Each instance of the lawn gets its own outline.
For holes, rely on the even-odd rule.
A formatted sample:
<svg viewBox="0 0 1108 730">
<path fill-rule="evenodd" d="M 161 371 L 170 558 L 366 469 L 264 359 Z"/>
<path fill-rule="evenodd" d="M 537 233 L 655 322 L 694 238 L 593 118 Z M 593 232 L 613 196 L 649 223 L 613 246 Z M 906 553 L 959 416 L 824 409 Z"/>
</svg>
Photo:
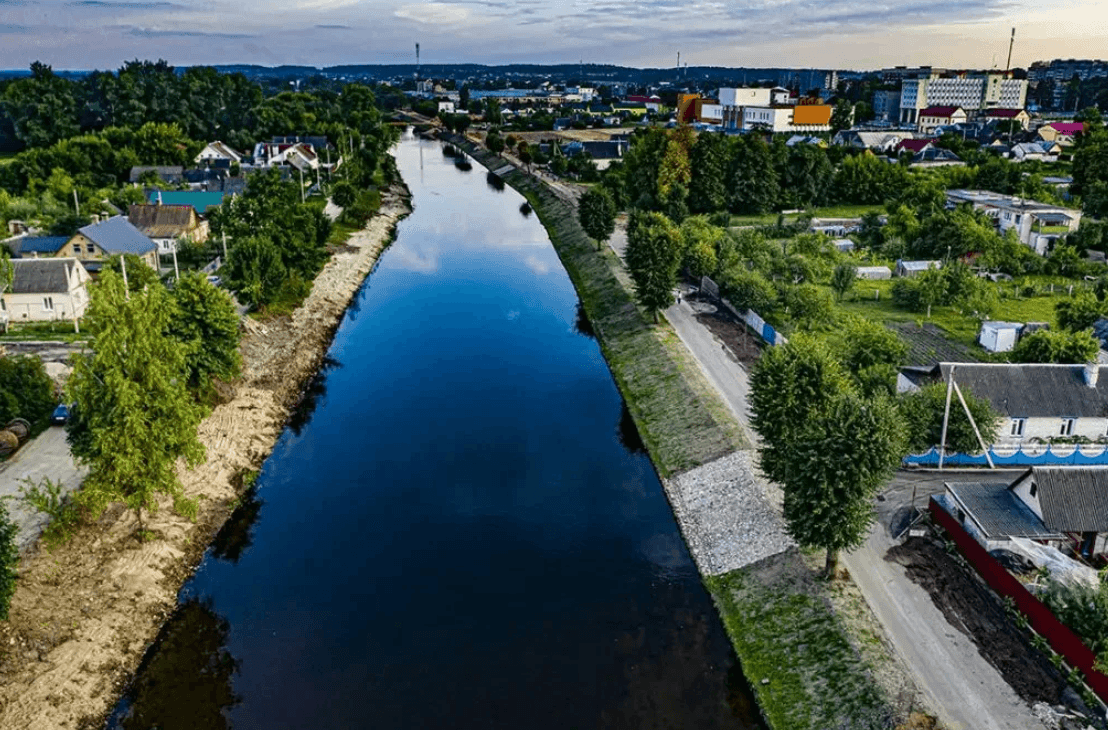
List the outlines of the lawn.
<svg viewBox="0 0 1108 730">
<path fill-rule="evenodd" d="M 895 279 L 889 280 L 858 280 L 853 290 L 839 305 L 845 310 L 882 323 L 911 322 L 920 324 L 929 322 L 941 327 L 953 340 L 971 346 L 976 340 L 980 327 L 979 320 L 952 307 L 944 306 L 933 307 L 929 318 L 923 313 L 914 312 L 895 306 L 891 294 Z M 1067 282 L 1064 286 L 1057 284 L 1062 279 L 1043 277 L 1029 277 L 1016 281 L 995 284 L 1000 294 L 1000 302 L 991 316 L 993 320 L 1024 322 L 1044 322 L 1056 327 L 1054 308 L 1058 301 L 1069 298 L 1068 286 L 1075 282 Z M 1019 294 L 1020 289 L 1027 284 L 1035 285 L 1041 294 L 1025 298 Z M 1049 286 L 1055 284 L 1055 293 L 1049 293 Z"/>
<path fill-rule="evenodd" d="M 816 208 L 810 211 L 814 218 L 859 218 L 869 212 L 884 213 L 884 207 L 880 205 L 839 205 Z M 762 215 L 735 215 L 731 217 L 730 227 L 749 226 L 772 225 L 777 223 L 779 213 L 769 213 Z M 801 213 L 791 213 L 784 216 L 785 222 L 791 222 L 800 217 Z"/>
<path fill-rule="evenodd" d="M 869 668 L 847 637 L 847 630 L 830 606 L 827 584 L 815 579 L 797 552 L 790 551 L 724 575 L 704 579 L 719 608 L 726 629 L 769 726 L 776 730 L 825 730 L 829 728 L 887 728 L 894 710 L 879 689 Z"/>
</svg>

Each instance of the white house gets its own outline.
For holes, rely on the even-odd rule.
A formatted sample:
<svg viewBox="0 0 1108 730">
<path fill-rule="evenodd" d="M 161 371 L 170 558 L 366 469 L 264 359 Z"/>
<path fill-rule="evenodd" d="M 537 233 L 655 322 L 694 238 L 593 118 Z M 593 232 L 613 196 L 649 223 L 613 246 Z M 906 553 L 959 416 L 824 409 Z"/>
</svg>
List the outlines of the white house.
<svg viewBox="0 0 1108 730">
<path fill-rule="evenodd" d="M 1009 229 L 1015 229 L 1020 241 L 1043 256 L 1049 249 L 1050 244 L 1078 228 L 1083 213 L 1079 210 L 1058 206 L 982 190 L 955 189 L 946 191 L 947 203 L 952 206 L 969 202 L 975 209 L 982 210 L 997 223 L 998 231 L 1003 235 Z"/>
<path fill-rule="evenodd" d="M 1082 365 L 1055 364 L 945 363 L 927 369 L 905 368 L 898 379 L 898 391 L 910 392 L 932 382 L 946 383 L 953 367 L 955 381 L 961 389 L 987 401 L 1002 419 L 995 445 L 1012 447 L 1030 443 L 1046 443 L 1058 439 L 1070 440 L 1083 439 L 1094 442 L 1108 442 L 1108 374 L 1104 382 L 1099 379 L 1100 370 L 1108 367 L 1093 363 Z"/>
<path fill-rule="evenodd" d="M 959 106 L 933 106 L 920 110 L 917 125 L 918 131 L 923 134 L 929 134 L 938 127 L 949 126 L 955 124 L 964 124 L 967 120 L 967 113 Z"/>
<path fill-rule="evenodd" d="M 0 299 L 0 318 L 16 322 L 67 320 L 82 317 L 88 305 L 87 283 L 91 278 L 83 265 L 76 258 L 39 258 L 35 259 L 12 259 L 13 277 L 10 288 L 5 289 Z"/>
<path fill-rule="evenodd" d="M 241 163 L 241 155 L 223 142 L 219 141 L 215 141 L 206 145 L 204 149 L 198 154 L 194 161 L 198 164 L 218 160 L 226 160 L 233 164 L 237 163 Z"/>
<path fill-rule="evenodd" d="M 437 102 L 438 113 L 445 113 L 454 114 L 456 110 L 455 107 L 455 103 L 452 101 L 443 101 L 441 100 Z"/>
</svg>

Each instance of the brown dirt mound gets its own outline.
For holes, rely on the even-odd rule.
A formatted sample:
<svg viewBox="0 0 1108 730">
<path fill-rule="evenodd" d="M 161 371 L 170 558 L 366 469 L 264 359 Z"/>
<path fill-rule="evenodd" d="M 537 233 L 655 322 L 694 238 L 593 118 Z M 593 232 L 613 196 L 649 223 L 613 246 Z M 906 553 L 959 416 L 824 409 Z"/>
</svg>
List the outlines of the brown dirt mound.
<svg viewBox="0 0 1108 730">
<path fill-rule="evenodd" d="M 1064 680 L 1053 666 L 1029 641 L 1007 615 L 998 597 L 972 573 L 972 569 L 957 562 L 939 543 L 927 538 L 911 538 L 902 544 L 891 547 L 885 559 L 904 566 L 909 577 L 926 590 L 951 625 L 969 637 L 977 646 L 981 655 L 999 672 L 1021 698 L 1028 702 L 1058 703 L 1066 686 Z"/>
</svg>

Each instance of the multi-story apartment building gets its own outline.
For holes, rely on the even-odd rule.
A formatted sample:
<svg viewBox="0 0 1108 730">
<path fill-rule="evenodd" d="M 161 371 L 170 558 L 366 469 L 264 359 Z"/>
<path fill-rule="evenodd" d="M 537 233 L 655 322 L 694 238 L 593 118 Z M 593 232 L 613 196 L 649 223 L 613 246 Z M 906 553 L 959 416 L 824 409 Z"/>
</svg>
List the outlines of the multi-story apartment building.
<svg viewBox="0 0 1108 730">
<path fill-rule="evenodd" d="M 875 119 L 884 122 L 896 122 L 900 117 L 900 103 L 901 91 L 897 90 L 878 90 L 874 92 L 873 105 Z"/>
<path fill-rule="evenodd" d="M 998 71 L 976 72 L 961 71 L 955 72 L 924 68 L 915 77 L 905 76 L 901 83 L 899 120 L 904 124 L 917 124 L 921 110 L 937 106 L 959 106 L 971 114 L 991 108 L 1010 108 L 1021 109 L 1025 106 L 1028 84 L 1026 80 L 1014 79 L 1011 72 Z"/>
<path fill-rule="evenodd" d="M 1047 62 L 1035 61 L 1028 70 L 1028 81 L 1031 89 L 1037 89 L 1045 82 L 1052 85 L 1050 94 L 1038 94 L 1039 103 L 1055 109 L 1062 107 L 1067 91 L 1067 85 L 1075 76 L 1082 81 L 1098 77 L 1108 77 L 1108 61 L 1087 59 L 1055 59 Z"/>
</svg>

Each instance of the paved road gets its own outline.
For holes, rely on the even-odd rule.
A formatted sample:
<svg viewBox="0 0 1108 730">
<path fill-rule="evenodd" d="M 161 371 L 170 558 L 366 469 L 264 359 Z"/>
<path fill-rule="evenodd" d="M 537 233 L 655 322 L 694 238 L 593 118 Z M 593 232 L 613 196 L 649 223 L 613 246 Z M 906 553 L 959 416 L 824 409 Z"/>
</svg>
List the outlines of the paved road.
<svg viewBox="0 0 1108 730">
<path fill-rule="evenodd" d="M 87 470 L 76 465 L 65 439 L 65 428 L 53 425 L 19 450 L 12 458 L 0 465 L 0 498 L 5 499 L 9 514 L 20 526 L 17 541 L 21 552 L 25 551 L 40 535 L 47 521 L 45 516 L 28 508 L 18 499 L 20 487 L 24 486 L 23 480 L 28 478 L 39 484 L 44 476 L 54 481 L 61 481 L 65 492 L 70 492 L 82 482 Z"/>
<path fill-rule="evenodd" d="M 878 520 L 865 545 L 842 559 L 932 709 L 951 730 L 1002 730 L 1043 727 L 997 671 L 983 659 L 971 640 L 948 622 L 927 593 L 908 578 L 904 567 L 884 560 L 885 553 L 894 543 L 890 526 L 898 528 L 915 492 L 916 506 L 925 507 L 930 494 L 943 491 L 943 482 L 968 474 L 963 471 L 900 471 L 878 500 Z M 755 442 L 749 423 L 748 403 L 749 381 L 745 369 L 726 353 L 720 341 L 695 319 L 694 303 L 684 300 L 665 310 L 665 315 L 710 380 Z M 625 228 L 619 225 L 608 243 L 621 258 L 626 246 Z M 1014 472 L 997 471 L 997 481 L 1006 481 Z M 972 472 L 973 478 L 982 478 L 979 470 Z"/>
</svg>

